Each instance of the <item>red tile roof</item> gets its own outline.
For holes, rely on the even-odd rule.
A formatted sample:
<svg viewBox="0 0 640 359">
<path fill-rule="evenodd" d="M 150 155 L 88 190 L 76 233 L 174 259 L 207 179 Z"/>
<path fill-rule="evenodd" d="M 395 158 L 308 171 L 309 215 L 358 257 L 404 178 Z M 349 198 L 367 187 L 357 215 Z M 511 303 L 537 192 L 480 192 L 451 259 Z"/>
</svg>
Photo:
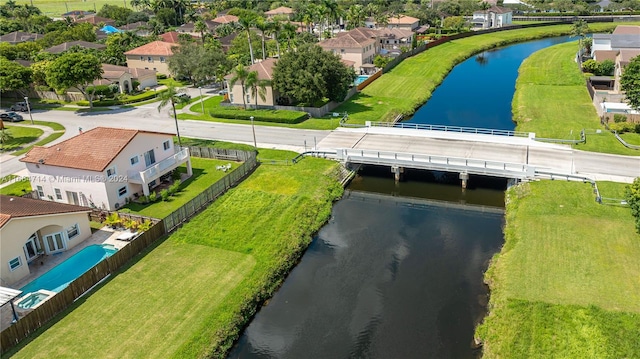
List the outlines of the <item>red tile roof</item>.
<svg viewBox="0 0 640 359">
<path fill-rule="evenodd" d="M 67 204 L 21 197 L 0 195 L 0 228 L 4 226 L 11 218 L 15 218 L 35 216 L 57 214 L 83 212 L 91 212 L 90 208 Z"/>
<path fill-rule="evenodd" d="M 393 25 L 399 24 L 410 25 L 414 23 L 419 21 L 419 19 L 417 18 L 412 17 L 404 15 L 400 15 L 399 17 L 397 16 L 392 16 L 388 18 L 388 24 L 395 24 Z"/>
<path fill-rule="evenodd" d="M 154 41 L 152 42 L 133 49 L 124 53 L 126 55 L 146 55 L 169 56 L 173 55 L 172 47 L 179 46 L 179 44 L 165 42 L 163 41 Z"/>
<path fill-rule="evenodd" d="M 263 14 L 268 15 L 272 15 L 289 14 L 293 14 L 294 12 L 295 11 L 291 8 L 282 6 L 275 9 L 267 11 Z"/>
<path fill-rule="evenodd" d="M 375 39 L 368 38 L 364 36 L 354 33 L 349 32 L 345 34 L 337 37 L 324 40 L 318 43 L 322 48 L 326 49 L 349 48 L 363 48 L 371 44 L 375 43 Z"/>
<path fill-rule="evenodd" d="M 221 24 L 229 23 L 238 22 L 239 18 L 233 15 L 221 15 L 223 16 L 219 16 L 212 20 L 213 22 Z"/>
<path fill-rule="evenodd" d="M 35 146 L 19 161 L 28 163 L 43 164 L 60 167 L 103 172 L 109 165 L 137 134 L 142 133 L 156 134 L 173 136 L 173 134 L 157 132 L 129 129 L 98 127 L 64 141 L 48 147 Z"/>
<path fill-rule="evenodd" d="M 277 59 L 273 58 L 268 58 L 264 60 L 254 64 L 248 67 L 247 70 L 249 72 L 257 71 L 258 75 L 258 79 L 263 80 L 272 80 L 273 69 L 277 62 Z M 224 77 L 227 79 L 233 78 L 233 74 L 229 74 Z"/>
</svg>

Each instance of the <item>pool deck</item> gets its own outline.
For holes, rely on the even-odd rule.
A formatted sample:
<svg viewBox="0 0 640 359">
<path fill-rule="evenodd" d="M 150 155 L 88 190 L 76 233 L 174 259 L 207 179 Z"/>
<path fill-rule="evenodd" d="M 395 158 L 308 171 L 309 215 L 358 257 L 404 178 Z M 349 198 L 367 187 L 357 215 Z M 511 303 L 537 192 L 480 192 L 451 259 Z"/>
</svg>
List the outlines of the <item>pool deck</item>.
<svg viewBox="0 0 640 359">
<path fill-rule="evenodd" d="M 10 287 L 18 289 L 22 287 L 48 271 L 54 267 L 88 246 L 96 244 L 111 244 L 118 250 L 126 246 L 129 242 L 116 239 L 119 235 L 129 231 L 114 230 L 106 226 L 95 232 L 88 238 L 84 241 L 71 249 L 54 255 L 44 255 L 29 264 L 30 275 L 15 283 Z M 8 304 L 0 307 L 0 332 L 11 325 L 13 318 L 10 305 Z M 26 314 L 29 310 L 23 310 L 16 307 L 16 311 L 20 317 Z M 14 301 L 15 304 L 21 297 L 28 293 L 24 293 Z"/>
</svg>

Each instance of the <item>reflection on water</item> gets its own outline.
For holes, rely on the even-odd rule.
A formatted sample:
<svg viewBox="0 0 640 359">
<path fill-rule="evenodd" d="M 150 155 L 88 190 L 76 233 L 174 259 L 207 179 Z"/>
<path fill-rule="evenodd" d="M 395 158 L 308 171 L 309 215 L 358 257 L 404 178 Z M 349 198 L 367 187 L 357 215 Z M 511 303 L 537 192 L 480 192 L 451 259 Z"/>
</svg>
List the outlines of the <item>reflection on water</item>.
<svg viewBox="0 0 640 359">
<path fill-rule="evenodd" d="M 448 202 L 418 199 L 420 193 L 438 193 L 440 197 L 446 185 L 415 182 L 412 190 L 404 189 L 405 181 L 395 185 L 389 172 L 388 178 L 360 177 L 350 188 L 344 198 L 335 204 L 330 222 L 322 228 L 301 261 L 266 307 L 261 310 L 246 330 L 231 354 L 230 358 L 473 358 L 475 353 L 470 349 L 474 327 L 483 316 L 488 294 L 481 277 L 492 255 L 498 250 L 502 242 L 501 226 L 503 214 L 501 208 L 462 205 L 457 197 Z M 499 190 L 487 190 L 480 196 L 471 188 L 466 194 L 472 198 L 493 197 L 489 202 L 496 202 L 503 196 Z M 384 188 L 390 188 L 411 198 L 382 194 Z M 451 193 L 462 191 L 458 186 L 450 185 Z M 356 189 L 377 190 L 365 192 Z"/>
</svg>

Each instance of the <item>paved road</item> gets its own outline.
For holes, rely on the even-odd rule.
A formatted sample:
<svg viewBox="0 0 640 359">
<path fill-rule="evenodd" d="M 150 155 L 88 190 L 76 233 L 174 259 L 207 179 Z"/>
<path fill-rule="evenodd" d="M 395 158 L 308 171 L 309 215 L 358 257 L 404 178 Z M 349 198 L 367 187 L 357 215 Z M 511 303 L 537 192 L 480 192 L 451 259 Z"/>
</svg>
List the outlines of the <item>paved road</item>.
<svg viewBox="0 0 640 359">
<path fill-rule="evenodd" d="M 58 122 L 66 127 L 67 131 L 62 137 L 51 144 L 73 137 L 79 133 L 79 128 L 86 130 L 100 126 L 106 126 L 149 130 L 176 133 L 175 122 L 167 106 L 159 112 L 156 104 L 147 104 L 139 107 L 94 113 L 80 113 L 52 110 L 48 111 L 40 110 L 34 110 L 33 115 L 35 120 Z M 258 147 L 283 149 L 301 152 L 314 146 L 314 142 L 319 142 L 331 132 L 329 131 L 292 129 L 269 126 L 255 126 L 256 139 Z M 178 121 L 181 136 L 204 139 L 211 139 L 249 144 L 253 145 L 253 135 L 250 125 L 227 124 L 214 122 L 182 120 Z M 26 167 L 15 157 L 3 156 L 0 171 L 1 176 L 18 172 Z"/>
<path fill-rule="evenodd" d="M 334 150 L 338 148 L 348 148 L 428 155 L 513 163 L 530 165 L 541 171 L 583 176 L 597 180 L 609 180 L 621 182 L 630 182 L 636 177 L 640 177 L 640 156 L 623 156 L 573 150 L 568 146 L 539 142 L 528 138 L 469 134 L 464 133 L 373 127 L 360 129 L 339 129 L 323 139 L 318 145 L 319 150 Z"/>
</svg>

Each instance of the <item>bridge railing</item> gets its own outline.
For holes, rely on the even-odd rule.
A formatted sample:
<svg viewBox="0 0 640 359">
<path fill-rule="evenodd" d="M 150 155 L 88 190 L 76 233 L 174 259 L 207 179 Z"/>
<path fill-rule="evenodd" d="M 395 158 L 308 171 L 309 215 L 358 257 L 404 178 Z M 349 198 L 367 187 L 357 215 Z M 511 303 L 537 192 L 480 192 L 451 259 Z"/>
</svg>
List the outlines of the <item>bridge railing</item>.
<svg viewBox="0 0 640 359">
<path fill-rule="evenodd" d="M 347 162 L 364 164 L 387 165 L 411 168 L 422 169 L 440 170 L 454 172 L 465 172 L 493 176 L 513 178 L 533 178 L 535 175 L 535 168 L 526 164 L 463 158 L 442 156 L 425 155 L 406 153 L 388 152 L 372 150 L 348 149 L 336 149 L 336 158 L 343 162 Z"/>
<path fill-rule="evenodd" d="M 533 135 L 528 132 L 481 128 L 463 127 L 456 126 L 436 125 L 427 124 L 407 123 L 402 122 L 398 123 L 382 122 L 366 122 L 372 127 L 380 127 L 399 128 L 412 129 L 436 131 L 476 134 L 482 134 L 498 136 L 523 137 L 529 137 Z"/>
</svg>

